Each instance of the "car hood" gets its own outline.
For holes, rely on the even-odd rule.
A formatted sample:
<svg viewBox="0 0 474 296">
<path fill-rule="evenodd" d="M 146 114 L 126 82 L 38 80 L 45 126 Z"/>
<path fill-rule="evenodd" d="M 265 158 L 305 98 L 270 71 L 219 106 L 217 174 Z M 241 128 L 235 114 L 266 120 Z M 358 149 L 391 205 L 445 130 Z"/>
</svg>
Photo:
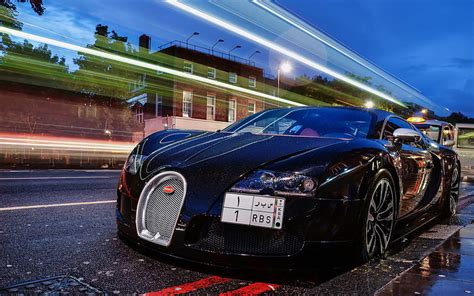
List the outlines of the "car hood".
<svg viewBox="0 0 474 296">
<path fill-rule="evenodd" d="M 142 150 L 147 151 L 153 151 L 147 157 L 142 166 L 140 173 L 140 179 L 145 180 L 163 170 L 175 170 L 181 172 L 187 181 L 187 199 L 186 204 L 193 203 L 195 208 L 200 207 L 204 212 L 238 180 L 247 173 L 283 159 L 339 143 L 349 141 L 346 139 L 281 136 L 244 133 L 209 132 L 203 133 L 177 131 L 158 134 L 144 140 Z M 167 139 L 174 139 L 169 143 Z"/>
<path fill-rule="evenodd" d="M 154 146 L 143 165 L 141 173 L 145 178 L 149 175 L 166 168 L 172 167 L 179 170 L 190 169 L 209 174 L 218 170 L 220 174 L 225 173 L 226 178 L 218 181 L 228 182 L 236 178 L 227 178 L 231 175 L 238 177 L 256 168 L 272 162 L 311 150 L 342 142 L 347 140 L 332 138 L 320 138 L 266 135 L 247 133 L 227 133 L 223 132 L 203 133 L 196 134 L 191 132 L 184 138 L 175 137 L 173 142 L 162 141 L 177 135 L 186 135 L 181 132 L 176 132 L 157 138 L 150 138 L 144 146 Z M 203 171 L 206 167 L 207 171 Z"/>
</svg>

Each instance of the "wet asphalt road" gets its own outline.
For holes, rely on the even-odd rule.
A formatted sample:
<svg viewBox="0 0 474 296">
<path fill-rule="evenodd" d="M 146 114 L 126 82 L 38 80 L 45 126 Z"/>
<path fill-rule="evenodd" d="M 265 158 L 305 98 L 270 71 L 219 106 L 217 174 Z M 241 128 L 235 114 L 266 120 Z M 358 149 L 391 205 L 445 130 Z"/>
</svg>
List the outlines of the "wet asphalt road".
<svg viewBox="0 0 474 296">
<path fill-rule="evenodd" d="M 215 294 L 232 291 L 247 293 L 271 293 L 278 292 L 293 294 L 342 291 L 341 283 L 351 291 L 370 294 L 382 287 L 402 271 L 409 268 L 412 262 L 419 259 L 429 250 L 431 241 L 433 249 L 439 245 L 439 238 L 426 241 L 422 238 L 416 238 L 392 259 L 356 268 L 340 276 L 334 277 L 335 273 L 324 271 L 302 276 L 303 280 L 298 280 L 299 275 L 287 275 L 267 276 L 260 274 L 241 274 L 192 265 L 162 257 L 150 257 L 131 248 L 117 238 L 114 214 L 118 171 L 39 170 L 35 171 L 0 171 L 0 288 L 27 281 L 65 275 L 71 276 L 108 293 L 140 293 L 157 291 L 174 292 L 194 292 Z M 468 224 L 466 217 L 466 221 L 440 227 L 444 240 L 459 228 L 452 226 Z M 463 183 L 463 194 L 474 194 L 474 184 Z M 413 247 L 420 239 L 423 247 Z M 360 290 L 356 289 L 361 283 L 361 277 L 365 280 Z M 80 204 L 63 206 L 64 202 Z M 42 205 L 56 205 L 43 209 Z M 28 206 L 39 206 L 34 208 L 24 208 Z"/>
</svg>

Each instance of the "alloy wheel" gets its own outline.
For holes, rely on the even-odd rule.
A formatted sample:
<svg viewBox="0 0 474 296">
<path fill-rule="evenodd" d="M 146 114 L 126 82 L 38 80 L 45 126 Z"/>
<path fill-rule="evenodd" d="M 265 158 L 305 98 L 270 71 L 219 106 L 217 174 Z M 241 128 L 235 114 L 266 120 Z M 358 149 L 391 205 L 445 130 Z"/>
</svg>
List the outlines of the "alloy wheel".
<svg viewBox="0 0 474 296">
<path fill-rule="evenodd" d="M 453 171 L 451 179 L 451 188 L 449 198 L 449 214 L 452 216 L 456 214 L 457 203 L 459 196 L 460 181 L 459 170 L 457 164 L 453 170 Z"/>
<path fill-rule="evenodd" d="M 383 177 L 377 184 L 374 191 L 372 193 L 366 226 L 366 250 L 369 258 L 375 258 L 381 255 L 383 255 L 387 247 L 391 236 L 394 220 L 394 191 L 389 180 Z"/>
</svg>

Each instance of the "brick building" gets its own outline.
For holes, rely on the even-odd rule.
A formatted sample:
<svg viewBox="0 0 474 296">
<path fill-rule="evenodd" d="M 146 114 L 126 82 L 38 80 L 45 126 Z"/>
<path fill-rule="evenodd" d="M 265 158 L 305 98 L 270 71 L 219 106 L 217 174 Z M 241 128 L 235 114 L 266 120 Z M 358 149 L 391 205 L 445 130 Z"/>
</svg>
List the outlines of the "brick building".
<svg viewBox="0 0 474 296">
<path fill-rule="evenodd" d="M 130 84 L 130 98 L 128 102 L 131 106 L 137 121 L 143 123 L 145 136 L 161 129 L 172 128 L 210 130 L 218 130 L 237 120 L 241 119 L 269 107 L 269 103 L 260 98 L 237 92 L 217 88 L 212 86 L 196 83 L 189 79 L 182 79 L 158 73 L 144 73 L 134 82 Z M 265 93 L 274 94 L 274 89 L 269 89 L 265 82 L 264 71 L 253 64 L 250 60 L 205 48 L 176 41 L 161 46 L 156 52 L 148 53 L 154 61 L 168 60 L 166 66 L 187 73 L 200 76 L 233 85 Z M 149 47 L 150 41 L 146 35 L 141 35 L 140 40 L 140 45 Z"/>
</svg>

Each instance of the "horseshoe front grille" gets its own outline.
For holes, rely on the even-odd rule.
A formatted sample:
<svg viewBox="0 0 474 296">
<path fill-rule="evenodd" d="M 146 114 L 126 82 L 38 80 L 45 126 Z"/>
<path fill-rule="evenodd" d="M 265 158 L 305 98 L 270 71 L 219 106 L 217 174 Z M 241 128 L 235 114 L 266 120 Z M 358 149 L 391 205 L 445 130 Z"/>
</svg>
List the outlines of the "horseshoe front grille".
<svg viewBox="0 0 474 296">
<path fill-rule="evenodd" d="M 137 208 L 136 224 L 139 237 L 148 241 L 164 246 L 169 246 L 171 242 L 173 235 L 184 201 L 186 193 L 186 182 L 183 176 L 176 172 L 165 172 L 159 174 L 151 179 L 144 188 L 140 196 Z"/>
</svg>

